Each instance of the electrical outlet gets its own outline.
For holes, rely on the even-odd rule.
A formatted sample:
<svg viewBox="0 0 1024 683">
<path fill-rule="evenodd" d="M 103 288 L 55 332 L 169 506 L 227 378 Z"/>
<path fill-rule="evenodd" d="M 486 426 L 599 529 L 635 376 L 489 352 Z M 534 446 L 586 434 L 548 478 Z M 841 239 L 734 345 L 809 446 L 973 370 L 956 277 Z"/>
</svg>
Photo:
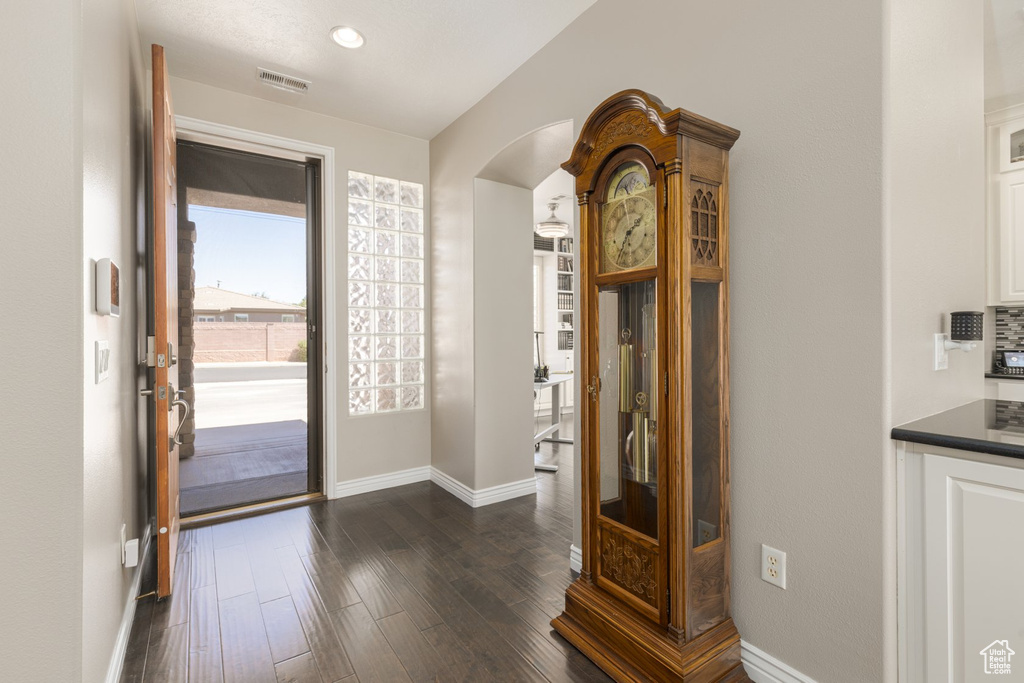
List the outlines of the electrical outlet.
<svg viewBox="0 0 1024 683">
<path fill-rule="evenodd" d="M 98 384 L 107 379 L 110 373 L 110 354 L 109 345 L 106 340 L 95 341 L 95 383 Z"/>
<path fill-rule="evenodd" d="M 761 578 L 765 581 L 786 590 L 786 553 L 766 545 L 762 544 Z"/>
<path fill-rule="evenodd" d="M 124 566 L 127 568 L 132 568 L 137 566 L 139 561 L 139 539 L 129 539 L 125 545 L 125 559 Z"/>
<path fill-rule="evenodd" d="M 698 518 L 697 527 L 698 545 L 702 545 L 718 538 L 717 526 Z"/>
<path fill-rule="evenodd" d="M 121 564 L 125 566 L 126 558 L 125 552 L 126 540 L 126 524 L 122 523 L 120 531 L 120 540 L 121 560 Z"/>
</svg>

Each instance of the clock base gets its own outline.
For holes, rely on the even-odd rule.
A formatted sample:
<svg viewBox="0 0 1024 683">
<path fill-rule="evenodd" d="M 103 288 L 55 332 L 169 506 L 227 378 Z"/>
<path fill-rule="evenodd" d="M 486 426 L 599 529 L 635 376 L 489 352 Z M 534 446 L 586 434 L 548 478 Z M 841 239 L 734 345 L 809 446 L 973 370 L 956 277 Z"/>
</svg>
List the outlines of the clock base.
<svg viewBox="0 0 1024 683">
<path fill-rule="evenodd" d="M 615 680 L 621 683 L 652 681 L 699 683 L 750 681 L 740 661 L 740 637 L 732 619 L 728 618 L 690 642 L 680 643 L 673 634 L 606 596 L 600 589 L 582 579 L 578 579 L 567 589 L 565 611 L 550 623 L 553 628 Z"/>
</svg>

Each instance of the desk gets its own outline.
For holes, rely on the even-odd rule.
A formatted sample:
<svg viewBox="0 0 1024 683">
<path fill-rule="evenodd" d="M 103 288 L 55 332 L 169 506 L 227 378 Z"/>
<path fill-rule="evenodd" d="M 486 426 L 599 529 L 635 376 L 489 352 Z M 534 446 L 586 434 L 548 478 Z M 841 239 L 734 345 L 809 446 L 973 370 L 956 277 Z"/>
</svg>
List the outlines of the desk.
<svg viewBox="0 0 1024 683">
<path fill-rule="evenodd" d="M 560 423 L 561 399 L 561 385 L 573 378 L 573 374 L 552 374 L 547 381 L 538 381 L 534 383 L 534 392 L 535 398 L 545 389 L 551 389 L 551 424 L 544 427 L 534 435 L 534 442 L 535 452 L 534 457 L 536 470 L 556 472 L 558 468 L 556 464 L 542 462 L 538 451 L 541 441 L 568 444 L 574 443 L 571 439 L 560 438 L 558 434 Z"/>
</svg>

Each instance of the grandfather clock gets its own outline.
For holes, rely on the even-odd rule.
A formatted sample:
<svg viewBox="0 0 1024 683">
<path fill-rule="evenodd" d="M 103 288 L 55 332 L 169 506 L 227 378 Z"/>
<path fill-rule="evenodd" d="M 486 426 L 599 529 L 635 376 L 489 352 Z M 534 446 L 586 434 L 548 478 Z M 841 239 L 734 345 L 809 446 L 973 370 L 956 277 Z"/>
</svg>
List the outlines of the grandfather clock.
<svg viewBox="0 0 1024 683">
<path fill-rule="evenodd" d="M 566 591 L 565 610 L 551 625 L 617 681 L 748 681 L 740 661 L 740 638 L 729 612 L 728 220 L 728 153 L 740 132 L 679 108 L 669 112 L 659 100 L 639 90 L 626 90 L 607 99 L 590 115 L 564 168 L 575 177 L 580 211 L 580 345 L 586 389 L 582 412 L 582 572 Z"/>
</svg>

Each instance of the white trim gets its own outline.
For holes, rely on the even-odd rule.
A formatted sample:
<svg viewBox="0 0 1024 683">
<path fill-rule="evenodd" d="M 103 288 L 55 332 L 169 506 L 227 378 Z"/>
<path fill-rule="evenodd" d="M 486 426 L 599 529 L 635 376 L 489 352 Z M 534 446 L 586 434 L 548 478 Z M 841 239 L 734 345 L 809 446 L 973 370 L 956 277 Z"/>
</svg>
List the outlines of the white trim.
<svg viewBox="0 0 1024 683">
<path fill-rule="evenodd" d="M 241 149 L 300 160 L 312 157 L 321 159 L 321 183 L 323 246 L 323 279 L 322 296 L 324 343 L 323 355 L 324 375 L 324 394 L 322 422 L 323 437 L 323 455 L 322 470 L 325 495 L 329 498 L 337 498 L 337 379 L 334 366 L 344 367 L 343 349 L 337 345 L 337 334 L 335 202 L 335 151 L 333 147 L 278 136 L 177 115 L 174 122 L 178 133 L 184 133 L 184 139 Z M 331 355 L 336 350 L 336 358 Z"/>
<path fill-rule="evenodd" d="M 431 466 L 431 481 L 447 491 L 460 500 L 470 506 L 476 508 L 523 496 L 536 494 L 536 478 L 532 477 L 523 480 L 476 490 L 470 488 L 464 484 L 436 468 Z"/>
<path fill-rule="evenodd" d="M 800 672 L 774 657 L 745 641 L 741 640 L 741 660 L 748 675 L 754 683 L 816 683 L 813 679 Z"/>
<path fill-rule="evenodd" d="M 572 572 L 580 573 L 582 568 L 582 553 L 580 548 L 572 544 L 570 547 L 570 568 Z"/>
<path fill-rule="evenodd" d="M 376 475 L 348 481 L 337 482 L 334 487 L 337 497 L 346 497 L 424 481 L 431 481 L 466 504 L 476 508 L 522 496 L 536 494 L 536 477 L 478 490 L 474 490 L 432 466 L 424 466 L 380 475 Z"/>
<path fill-rule="evenodd" d="M 898 440 L 895 444 L 896 456 L 896 538 L 897 542 L 896 553 L 897 575 L 897 681 L 909 681 L 908 656 L 908 579 L 907 575 L 908 567 L 907 540 L 908 506 L 906 491 L 907 479 L 907 443 Z"/>
<path fill-rule="evenodd" d="M 1015 119 L 1024 117 L 1024 104 L 1019 104 L 993 111 L 985 114 L 986 126 L 997 126 L 1011 121 Z"/>
<path fill-rule="evenodd" d="M 147 525 L 144 534 L 145 543 L 132 578 L 123 612 L 122 618 L 105 679 L 106 683 L 117 683 L 120 679 L 136 610 L 137 600 L 141 585 L 142 573 L 150 547 L 151 535 L 151 525 Z"/>
<path fill-rule="evenodd" d="M 335 487 L 336 497 L 340 498 L 430 480 L 431 476 L 431 466 L 424 466 L 381 475 L 376 475 L 348 481 L 338 482 Z"/>
</svg>

